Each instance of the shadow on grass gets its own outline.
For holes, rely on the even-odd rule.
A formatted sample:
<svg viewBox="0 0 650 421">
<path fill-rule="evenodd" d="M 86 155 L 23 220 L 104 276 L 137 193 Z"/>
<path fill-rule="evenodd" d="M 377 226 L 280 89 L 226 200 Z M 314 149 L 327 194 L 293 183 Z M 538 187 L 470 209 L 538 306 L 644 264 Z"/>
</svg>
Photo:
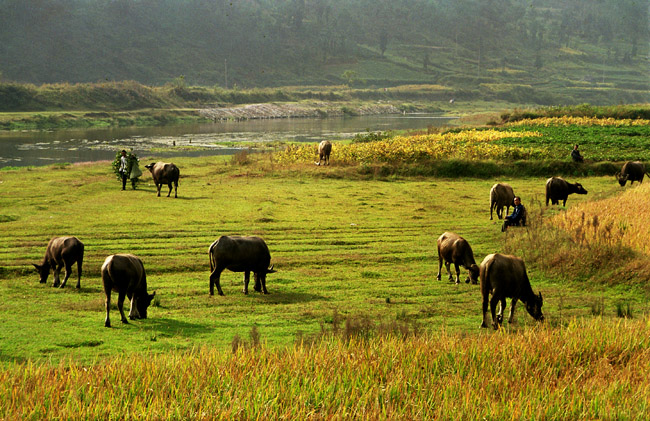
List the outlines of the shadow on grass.
<svg viewBox="0 0 650 421">
<path fill-rule="evenodd" d="M 213 328 L 205 324 L 191 323 L 175 319 L 165 318 L 153 318 L 148 319 L 147 326 L 156 331 L 160 334 L 166 336 L 175 336 L 192 337 L 211 332 Z"/>
</svg>

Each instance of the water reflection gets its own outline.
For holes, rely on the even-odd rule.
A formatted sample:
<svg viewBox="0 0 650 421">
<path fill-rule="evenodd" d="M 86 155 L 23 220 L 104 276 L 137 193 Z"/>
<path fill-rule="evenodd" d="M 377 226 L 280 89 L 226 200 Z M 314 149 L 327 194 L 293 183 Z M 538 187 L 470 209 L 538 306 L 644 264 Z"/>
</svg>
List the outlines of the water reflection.
<svg viewBox="0 0 650 421">
<path fill-rule="evenodd" d="M 36 132 L 0 132 L 0 167 L 42 165 L 60 162 L 74 162 L 112 160 L 119 149 L 133 149 L 140 157 L 151 156 L 159 157 L 172 156 L 198 156 L 232 154 L 246 146 L 242 142 L 288 141 L 295 142 L 318 142 L 324 139 L 334 140 L 352 138 L 355 134 L 370 131 L 405 130 L 447 125 L 454 118 L 428 114 L 372 116 L 331 118 L 324 119 L 296 118 L 233 121 L 217 123 L 139 128 L 77 129 Z"/>
</svg>

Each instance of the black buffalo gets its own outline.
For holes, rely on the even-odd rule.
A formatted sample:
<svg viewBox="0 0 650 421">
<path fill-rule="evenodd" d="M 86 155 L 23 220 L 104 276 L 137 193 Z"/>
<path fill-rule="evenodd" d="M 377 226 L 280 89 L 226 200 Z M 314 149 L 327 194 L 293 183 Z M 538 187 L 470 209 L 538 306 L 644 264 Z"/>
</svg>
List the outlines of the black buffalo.
<svg viewBox="0 0 650 421">
<path fill-rule="evenodd" d="M 450 267 L 451 263 L 455 264 L 456 278 L 455 284 L 460 284 L 459 276 L 460 272 L 459 266 L 462 266 L 469 271 L 469 276 L 466 281 L 466 283 L 472 282 L 474 284 L 478 284 L 479 268 L 476 264 L 471 247 L 465 239 L 452 232 L 445 232 L 438 238 L 437 243 L 439 266 L 437 280 L 441 280 L 441 271 L 443 260 L 444 260 L 446 268 L 449 274 L 449 280 L 453 282 L 453 276 Z"/>
<path fill-rule="evenodd" d="M 174 185 L 175 198 L 177 198 L 177 189 L 179 180 L 180 172 L 178 168 L 175 164 L 171 163 L 157 162 L 145 166 L 151 173 L 157 189 L 157 196 L 160 197 L 162 184 L 167 184 L 169 188 L 168 197 L 170 196 L 172 188 L 172 182 Z"/>
<path fill-rule="evenodd" d="M 568 195 L 575 193 L 578 194 L 588 194 L 587 190 L 579 183 L 570 183 L 559 177 L 552 177 L 547 180 L 546 185 L 546 206 L 548 206 L 550 200 L 553 205 L 557 205 L 561 199 L 563 202 L 563 206 L 565 206 Z"/>
<path fill-rule="evenodd" d="M 637 161 L 633 162 L 629 161 L 623 165 L 621 172 L 617 173 L 616 176 L 617 180 L 621 186 L 625 186 L 626 182 L 630 181 L 632 185 L 636 180 L 641 184 L 646 173 L 645 165 L 641 162 Z"/>
<path fill-rule="evenodd" d="M 542 321 L 544 317 L 541 310 L 543 303 L 541 292 L 536 296 L 532 290 L 523 260 L 515 256 L 498 254 L 487 255 L 480 266 L 480 287 L 482 295 L 482 309 L 483 319 L 481 327 L 488 327 L 487 319 L 488 301 L 489 301 L 493 325 L 496 330 L 501 325 L 506 304 L 506 298 L 512 298 L 508 322 L 512 323 L 517 300 L 522 301 L 530 315 L 536 320 Z M 496 315 L 496 304 L 500 302 L 500 312 Z M 493 294 L 490 301 L 489 294 Z"/>
<path fill-rule="evenodd" d="M 122 323 L 128 323 L 123 310 L 124 297 L 128 297 L 130 301 L 130 306 L 129 319 L 147 319 L 147 309 L 156 293 L 147 294 L 147 285 L 145 269 L 141 260 L 137 257 L 131 254 L 115 254 L 107 257 L 101 268 L 101 275 L 105 297 L 105 306 L 106 312 L 105 327 L 111 327 L 109 315 L 111 292 L 114 291 L 118 293 L 118 298 L 117 305 L 120 312 Z"/>
<path fill-rule="evenodd" d="M 76 261 L 77 265 L 78 279 L 76 288 L 80 288 L 80 282 L 84 253 L 84 244 L 75 237 L 54 237 L 49 241 L 43 261 L 40 265 L 33 264 L 40 275 L 40 283 L 46 283 L 50 270 L 54 269 L 54 287 L 58 287 L 60 282 L 60 273 L 62 268 L 65 267 L 65 277 L 63 281 L 60 285 L 61 288 L 65 287 L 68 279 L 72 273 L 71 267 Z"/>
<path fill-rule="evenodd" d="M 258 292 L 263 291 L 264 294 L 268 294 L 266 287 L 266 273 L 274 273 L 273 266 L 269 267 L 271 258 L 269 250 L 264 240 L 258 237 L 222 236 L 210 245 L 209 249 L 210 265 L 210 295 L 214 295 L 214 285 L 216 285 L 218 290 L 219 295 L 224 295 L 220 285 L 220 276 L 222 271 L 226 269 L 235 272 L 244 272 L 244 286 L 243 290 L 244 294 L 248 294 L 248 286 L 250 278 L 250 272 L 253 272 L 255 281 L 254 290 Z"/>
</svg>

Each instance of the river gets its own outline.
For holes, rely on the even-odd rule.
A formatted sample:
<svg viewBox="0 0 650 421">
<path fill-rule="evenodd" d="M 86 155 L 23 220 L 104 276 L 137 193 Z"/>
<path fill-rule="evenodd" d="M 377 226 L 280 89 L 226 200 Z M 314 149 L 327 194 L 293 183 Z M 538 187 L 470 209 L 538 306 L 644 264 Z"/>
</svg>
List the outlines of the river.
<svg viewBox="0 0 650 421">
<path fill-rule="evenodd" d="M 117 151 L 130 148 L 140 157 L 199 156 L 233 154 L 247 145 L 236 146 L 241 142 L 289 141 L 294 142 L 318 142 L 324 139 L 334 140 L 351 138 L 358 133 L 394 130 L 424 129 L 430 126 L 447 126 L 454 117 L 426 114 L 405 114 L 401 115 L 383 115 L 316 119 L 312 118 L 291 118 L 232 121 L 216 123 L 136 128 L 74 129 L 47 131 L 24 131 L 0 132 L 0 167 L 15 166 L 38 166 L 56 163 L 69 163 L 90 161 L 113 160 Z"/>
</svg>

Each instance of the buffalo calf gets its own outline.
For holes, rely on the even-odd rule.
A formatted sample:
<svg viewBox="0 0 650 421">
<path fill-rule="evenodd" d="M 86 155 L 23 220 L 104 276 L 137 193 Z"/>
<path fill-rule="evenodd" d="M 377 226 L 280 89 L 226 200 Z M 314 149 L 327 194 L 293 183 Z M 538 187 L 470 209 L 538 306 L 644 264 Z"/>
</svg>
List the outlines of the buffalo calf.
<svg viewBox="0 0 650 421">
<path fill-rule="evenodd" d="M 441 280 L 441 271 L 443 259 L 449 276 L 449 280 L 453 282 L 453 276 L 450 267 L 451 263 L 455 265 L 456 277 L 455 283 L 459 285 L 460 281 L 459 277 L 460 271 L 459 266 L 462 266 L 469 271 L 469 276 L 466 281 L 466 283 L 472 282 L 474 284 L 478 284 L 479 268 L 476 264 L 471 247 L 465 239 L 454 233 L 450 232 L 445 232 L 438 238 L 437 243 L 439 266 L 437 280 Z"/>
<path fill-rule="evenodd" d="M 78 280 L 76 288 L 80 288 L 80 282 L 84 253 L 84 244 L 75 237 L 54 237 L 49 241 L 43 261 L 40 265 L 32 264 L 40 274 L 40 283 L 46 283 L 50 270 L 54 269 L 54 287 L 65 287 L 66 283 L 72 272 L 71 266 L 76 262 L 77 264 Z M 65 266 L 65 277 L 62 283 L 60 283 L 60 271 Z"/>
</svg>

